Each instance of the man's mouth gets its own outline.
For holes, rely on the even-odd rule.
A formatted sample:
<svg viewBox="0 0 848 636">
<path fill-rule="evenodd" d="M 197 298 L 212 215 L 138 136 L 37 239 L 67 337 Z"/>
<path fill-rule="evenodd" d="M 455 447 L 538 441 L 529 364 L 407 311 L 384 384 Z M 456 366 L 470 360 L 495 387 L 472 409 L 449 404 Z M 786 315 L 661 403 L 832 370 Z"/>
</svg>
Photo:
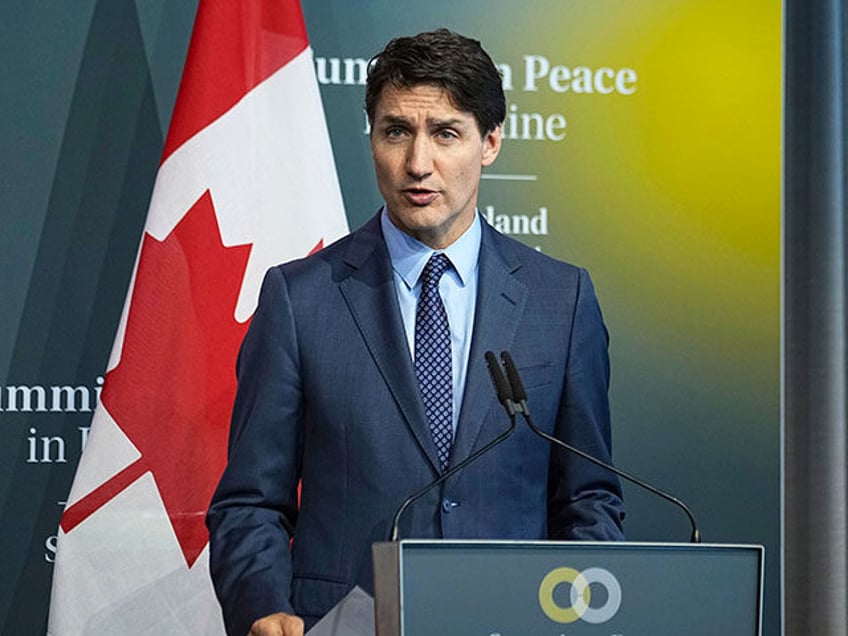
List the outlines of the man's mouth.
<svg viewBox="0 0 848 636">
<path fill-rule="evenodd" d="M 424 206 L 428 205 L 437 198 L 438 194 L 436 191 L 424 188 L 407 188 L 402 191 L 404 196 L 411 204 L 418 206 Z"/>
</svg>

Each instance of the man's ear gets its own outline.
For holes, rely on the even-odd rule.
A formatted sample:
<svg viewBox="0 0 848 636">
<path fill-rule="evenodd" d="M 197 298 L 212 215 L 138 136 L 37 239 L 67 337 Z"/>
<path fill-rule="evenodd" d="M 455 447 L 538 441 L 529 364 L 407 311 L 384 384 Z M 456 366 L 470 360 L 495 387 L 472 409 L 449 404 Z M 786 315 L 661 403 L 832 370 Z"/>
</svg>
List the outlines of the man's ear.
<svg viewBox="0 0 848 636">
<path fill-rule="evenodd" d="M 497 157 L 501 148 L 503 128 L 501 124 L 491 131 L 485 134 L 483 138 L 482 160 L 481 161 L 483 167 L 487 167 L 493 164 Z"/>
</svg>

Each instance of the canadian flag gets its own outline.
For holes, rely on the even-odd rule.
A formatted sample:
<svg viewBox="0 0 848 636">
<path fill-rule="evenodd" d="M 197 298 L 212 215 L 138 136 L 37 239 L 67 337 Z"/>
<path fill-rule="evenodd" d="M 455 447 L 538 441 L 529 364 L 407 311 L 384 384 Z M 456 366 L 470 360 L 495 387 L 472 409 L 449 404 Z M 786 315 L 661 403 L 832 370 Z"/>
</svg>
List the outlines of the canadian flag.
<svg viewBox="0 0 848 636">
<path fill-rule="evenodd" d="M 255 306 L 263 274 L 273 264 L 312 253 L 348 230 L 299 0 L 201 0 L 176 104 L 156 182 L 135 269 L 114 344 L 100 401 L 61 522 L 53 582 L 48 633 L 57 636 L 80 634 L 224 634 L 223 623 L 208 573 L 208 538 L 204 523 L 207 506 L 225 464 L 230 410 L 235 392 L 235 358 Z"/>
</svg>

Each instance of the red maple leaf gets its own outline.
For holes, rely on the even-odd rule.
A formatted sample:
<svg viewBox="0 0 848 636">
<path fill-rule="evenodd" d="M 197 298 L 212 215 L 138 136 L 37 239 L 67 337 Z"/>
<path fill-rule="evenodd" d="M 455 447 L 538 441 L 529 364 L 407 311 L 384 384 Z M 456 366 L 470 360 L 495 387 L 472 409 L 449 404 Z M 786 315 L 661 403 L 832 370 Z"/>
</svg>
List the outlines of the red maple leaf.
<svg viewBox="0 0 848 636">
<path fill-rule="evenodd" d="M 207 505 L 225 465 L 229 418 L 236 388 L 235 357 L 249 323 L 239 324 L 233 316 L 251 248 L 250 244 L 226 248 L 222 242 L 211 197 L 207 190 L 163 242 L 145 234 L 133 291 L 120 362 L 107 376 L 101 399 L 111 416 L 140 452 L 142 457 L 70 507 L 63 515 L 62 526 L 67 533 L 148 471 L 152 473 L 189 568 L 193 565 L 209 539 L 204 522 Z"/>
</svg>

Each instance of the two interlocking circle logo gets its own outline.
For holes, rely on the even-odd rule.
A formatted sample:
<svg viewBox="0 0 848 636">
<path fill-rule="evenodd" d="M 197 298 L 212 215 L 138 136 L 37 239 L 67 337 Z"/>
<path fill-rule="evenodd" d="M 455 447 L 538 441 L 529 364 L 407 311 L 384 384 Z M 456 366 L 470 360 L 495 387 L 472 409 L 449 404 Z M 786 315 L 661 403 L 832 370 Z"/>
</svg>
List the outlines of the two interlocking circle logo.
<svg viewBox="0 0 848 636">
<path fill-rule="evenodd" d="M 559 567 L 549 572 L 542 581 L 539 588 L 539 602 L 544 613 L 552 620 L 559 623 L 572 623 L 578 620 L 593 624 L 599 624 L 610 620 L 617 612 L 620 606 L 622 597 L 621 587 L 615 576 L 605 569 L 595 567 L 580 571 L 566 567 Z M 570 605 L 564 607 L 558 604 L 554 597 L 555 588 L 563 583 L 570 583 Z M 591 587 L 594 583 L 605 588 L 607 595 L 606 601 L 599 608 L 590 605 L 592 595 Z"/>
</svg>

